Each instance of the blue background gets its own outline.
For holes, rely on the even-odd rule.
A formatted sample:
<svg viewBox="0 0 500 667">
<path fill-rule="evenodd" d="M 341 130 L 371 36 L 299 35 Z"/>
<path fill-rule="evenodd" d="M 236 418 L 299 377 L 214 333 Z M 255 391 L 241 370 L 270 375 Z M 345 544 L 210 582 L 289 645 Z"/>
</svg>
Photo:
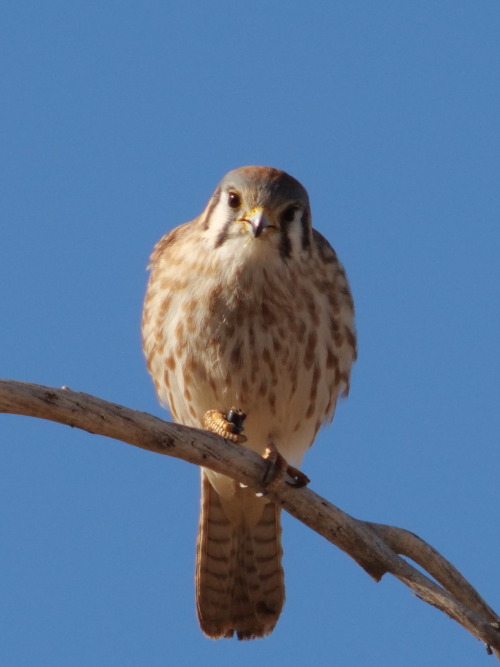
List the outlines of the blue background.
<svg viewBox="0 0 500 667">
<path fill-rule="evenodd" d="M 0 365 L 2 376 L 78 390 L 162 416 L 142 359 L 139 330 L 147 260 L 154 243 L 170 228 L 199 214 L 223 173 L 237 166 L 260 163 L 285 169 L 307 186 L 316 227 L 330 239 L 346 267 L 356 302 L 360 352 L 349 399 L 339 405 L 334 425 L 320 434 L 304 465 L 315 490 L 356 517 L 405 527 L 419 534 L 452 560 L 495 608 L 500 609 L 499 449 L 500 123 L 500 6 L 497 0 L 301 2 L 74 1 L 1 3 L 1 122 Z M 0 473 L 0 663 L 9 666 L 245 665 L 465 666 L 494 664 L 474 638 L 388 576 L 377 585 L 345 555 L 287 515 L 283 519 L 288 604 L 272 637 L 251 643 L 213 642 L 201 636 L 195 616 L 193 574 L 198 508 L 198 471 L 191 465 L 48 422 L 0 415 L 1 458 Z"/>
</svg>

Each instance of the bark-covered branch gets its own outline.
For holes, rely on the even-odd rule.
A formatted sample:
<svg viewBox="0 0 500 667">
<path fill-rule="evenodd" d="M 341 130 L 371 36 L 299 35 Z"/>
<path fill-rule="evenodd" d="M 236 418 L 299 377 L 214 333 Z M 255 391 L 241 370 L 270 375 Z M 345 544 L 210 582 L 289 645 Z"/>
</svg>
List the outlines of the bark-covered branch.
<svg viewBox="0 0 500 667">
<path fill-rule="evenodd" d="M 489 648 L 500 659 L 500 618 L 451 564 L 433 548 L 411 532 L 391 526 L 363 521 L 353 518 L 308 488 L 297 489 L 290 486 L 284 480 L 269 496 L 291 514 L 348 554 L 369 574 L 378 582 L 385 573 L 392 574 L 409 587 L 423 600 L 439 609 L 459 623 Z M 151 415 L 108 402 L 83 393 L 8 380 L 0 380 L 0 412 L 43 418 L 122 441 L 150 451 L 171 456 L 215 470 L 259 490 L 265 471 L 266 464 L 257 454 L 245 448 L 228 442 L 209 432 L 165 422 Z M 426 576 L 400 556 L 410 558 L 431 576 Z"/>
</svg>

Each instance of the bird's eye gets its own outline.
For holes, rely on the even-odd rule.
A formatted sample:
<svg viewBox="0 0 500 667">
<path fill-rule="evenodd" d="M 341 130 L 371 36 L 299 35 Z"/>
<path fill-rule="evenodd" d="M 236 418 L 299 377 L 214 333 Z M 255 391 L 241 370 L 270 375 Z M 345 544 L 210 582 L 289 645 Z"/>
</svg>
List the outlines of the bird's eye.
<svg viewBox="0 0 500 667">
<path fill-rule="evenodd" d="M 228 204 L 230 208 L 236 209 L 240 207 L 241 205 L 241 200 L 239 195 L 235 192 L 230 192 L 228 196 Z"/>
<path fill-rule="evenodd" d="M 287 207 L 282 214 L 281 218 L 283 222 L 287 223 L 292 222 L 298 209 L 298 207 L 294 205 Z"/>
</svg>

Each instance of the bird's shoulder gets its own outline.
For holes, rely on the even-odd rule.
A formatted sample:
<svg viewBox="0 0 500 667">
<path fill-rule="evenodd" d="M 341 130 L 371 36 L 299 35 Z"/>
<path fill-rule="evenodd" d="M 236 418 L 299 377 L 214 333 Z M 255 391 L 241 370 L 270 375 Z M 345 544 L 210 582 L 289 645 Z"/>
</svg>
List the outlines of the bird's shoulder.
<svg viewBox="0 0 500 667">
<path fill-rule="evenodd" d="M 151 255 L 150 260 L 149 268 L 153 267 L 162 258 L 175 255 L 184 242 L 189 240 L 190 236 L 196 231 L 197 219 L 181 224 L 165 234 L 156 244 Z"/>
<path fill-rule="evenodd" d="M 327 295 L 332 313 L 337 317 L 339 310 L 343 310 L 344 314 L 348 321 L 353 321 L 354 309 L 354 304 L 347 277 L 344 268 L 339 260 L 335 251 L 328 241 L 317 231 L 313 229 L 313 246 L 315 250 L 315 264 L 316 270 L 312 272 L 315 276 L 315 285 L 319 291 Z M 353 337 L 352 342 L 355 351 L 355 341 Z M 351 330 L 354 332 L 354 325 L 352 322 Z"/>
<path fill-rule="evenodd" d="M 336 252 L 326 238 L 319 232 L 315 229 L 312 229 L 313 244 L 317 254 L 322 263 L 326 265 L 331 264 L 338 264 L 338 260 Z"/>
</svg>

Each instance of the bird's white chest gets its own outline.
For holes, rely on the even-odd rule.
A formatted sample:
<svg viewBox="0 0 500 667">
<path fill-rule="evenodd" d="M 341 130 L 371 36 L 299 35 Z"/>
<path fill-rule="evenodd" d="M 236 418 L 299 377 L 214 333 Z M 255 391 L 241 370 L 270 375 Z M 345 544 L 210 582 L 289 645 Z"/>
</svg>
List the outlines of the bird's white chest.
<svg viewBox="0 0 500 667">
<path fill-rule="evenodd" d="M 326 340 L 329 334 L 321 319 L 321 304 L 315 303 L 316 317 L 311 316 L 311 303 L 269 279 L 267 275 L 254 280 L 226 283 L 206 275 L 198 284 L 187 283 L 174 294 L 162 324 L 162 351 L 153 362 L 166 381 L 157 388 L 161 398 L 169 407 L 176 421 L 200 427 L 206 410 L 216 409 L 226 412 L 232 407 L 241 408 L 247 415 L 245 430 L 249 447 L 260 453 L 272 442 L 290 462 L 298 463 L 337 399 L 332 375 L 324 371 Z"/>
</svg>

